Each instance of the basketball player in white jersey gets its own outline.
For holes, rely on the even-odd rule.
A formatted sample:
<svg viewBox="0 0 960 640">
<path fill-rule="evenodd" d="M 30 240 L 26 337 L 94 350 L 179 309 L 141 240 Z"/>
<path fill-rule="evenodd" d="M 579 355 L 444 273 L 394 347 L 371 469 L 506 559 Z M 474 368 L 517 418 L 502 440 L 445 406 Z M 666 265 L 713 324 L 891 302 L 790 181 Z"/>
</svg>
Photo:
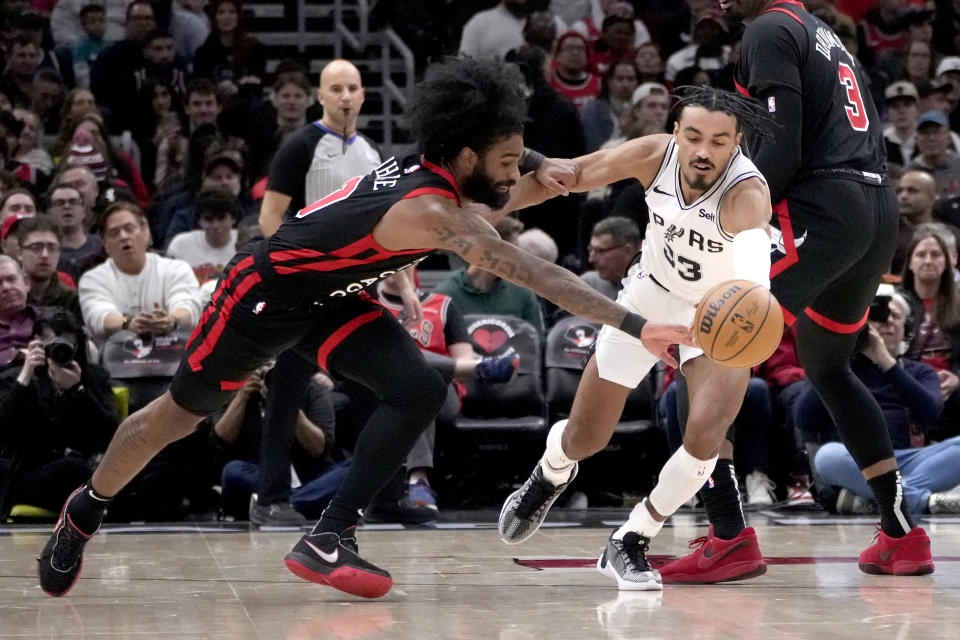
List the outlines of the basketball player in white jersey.
<svg viewBox="0 0 960 640">
<path fill-rule="evenodd" d="M 730 279 L 747 279 L 769 288 L 771 203 L 765 180 L 740 150 L 741 121 L 764 126 L 770 121 L 760 104 L 735 94 L 706 87 L 693 89 L 680 100 L 681 110 L 672 135 L 648 135 L 574 160 L 582 172 L 573 191 L 585 191 L 627 178 L 637 178 L 644 184 L 650 215 L 639 265 L 629 268 L 618 303 L 654 321 L 691 325 L 697 304 L 711 287 Z M 689 385 L 690 409 L 683 446 L 667 461 L 651 494 L 634 508 L 625 524 L 613 532 L 596 566 L 625 590 L 661 590 L 661 575 L 650 567 L 645 556 L 649 543 L 671 514 L 695 494 L 711 476 L 727 431 L 739 411 L 749 379 L 749 369 L 734 369 L 709 361 L 698 348 L 680 346 L 679 359 Z M 506 500 L 499 519 L 499 535 L 504 542 L 514 545 L 533 535 L 554 501 L 577 474 L 577 462 L 605 448 L 619 420 L 628 394 L 646 376 L 658 359 L 637 339 L 605 326 L 597 339 L 595 355 L 587 362 L 568 420 L 560 420 L 550 429 L 544 454 L 526 483 Z M 742 562 L 739 569 L 757 575 L 765 570 L 753 530 L 735 551 Z"/>
</svg>

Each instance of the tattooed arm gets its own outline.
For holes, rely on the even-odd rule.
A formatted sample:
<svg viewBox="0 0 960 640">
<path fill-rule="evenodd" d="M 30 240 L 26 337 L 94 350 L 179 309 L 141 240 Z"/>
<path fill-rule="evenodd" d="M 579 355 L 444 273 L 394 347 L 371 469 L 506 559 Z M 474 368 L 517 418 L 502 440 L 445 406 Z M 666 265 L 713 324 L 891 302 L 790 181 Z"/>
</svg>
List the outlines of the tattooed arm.
<svg viewBox="0 0 960 640">
<path fill-rule="evenodd" d="M 525 287 L 575 315 L 613 326 L 642 339 L 646 348 L 666 361 L 665 350 L 671 344 L 693 344 L 689 328 L 676 325 L 647 324 L 643 318 L 627 310 L 599 293 L 570 271 L 536 257 L 501 239 L 489 223 L 468 209 L 459 207 L 450 200 L 435 196 L 422 196 L 401 201 L 390 209 L 374 230 L 374 239 L 387 249 L 437 248 L 454 252 L 470 263 L 518 285 Z"/>
</svg>

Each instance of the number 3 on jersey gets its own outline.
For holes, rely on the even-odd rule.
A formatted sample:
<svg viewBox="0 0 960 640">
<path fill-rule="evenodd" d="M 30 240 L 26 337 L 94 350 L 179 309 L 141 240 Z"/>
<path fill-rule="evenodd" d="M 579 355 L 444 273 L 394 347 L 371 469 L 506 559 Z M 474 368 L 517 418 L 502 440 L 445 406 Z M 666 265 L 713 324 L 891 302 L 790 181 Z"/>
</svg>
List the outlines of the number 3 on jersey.
<svg viewBox="0 0 960 640">
<path fill-rule="evenodd" d="M 849 121 L 853 129 L 857 131 L 867 131 L 869 124 L 869 120 L 864 107 L 860 90 L 856 77 L 851 67 L 847 64 L 843 62 L 839 62 L 838 72 L 840 83 L 845 86 L 846 91 L 847 103 L 844 107 Z"/>
<path fill-rule="evenodd" d="M 679 276 L 683 279 L 691 282 L 700 280 L 702 277 L 701 265 L 697 262 L 690 260 L 679 254 L 675 255 L 673 249 L 668 245 L 664 245 L 664 255 L 671 266 L 676 269 Z"/>
</svg>

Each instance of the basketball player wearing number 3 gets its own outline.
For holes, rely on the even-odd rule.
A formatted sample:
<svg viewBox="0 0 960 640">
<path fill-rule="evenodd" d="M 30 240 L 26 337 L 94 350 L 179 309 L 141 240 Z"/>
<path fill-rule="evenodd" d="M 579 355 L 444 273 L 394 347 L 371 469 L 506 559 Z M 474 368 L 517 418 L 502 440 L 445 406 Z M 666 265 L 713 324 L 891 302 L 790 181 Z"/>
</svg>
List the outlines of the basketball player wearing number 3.
<svg viewBox="0 0 960 640">
<path fill-rule="evenodd" d="M 773 136 L 751 141 L 751 157 L 768 182 L 773 208 L 772 232 L 778 248 L 773 259 L 770 288 L 782 305 L 786 322 L 797 327 L 797 353 L 806 374 L 831 414 L 843 440 L 870 485 L 881 514 L 881 528 L 874 543 L 861 553 L 858 566 L 868 574 L 924 575 L 934 571 L 929 539 L 923 529 L 915 526 L 903 497 L 899 474 L 884 417 L 876 401 L 850 369 L 850 359 L 882 275 L 889 271 L 897 240 L 898 206 L 885 171 L 885 154 L 880 121 L 861 68 L 829 27 L 812 15 L 797 0 L 720 0 L 720 9 L 748 22 L 734 76 L 739 93 L 760 99 L 778 125 Z M 745 528 L 738 493 L 719 489 L 733 484 L 732 460 L 719 461 L 711 486 L 702 493 L 712 527 L 705 543 L 693 554 L 660 569 L 664 582 L 716 582 L 707 562 L 723 539 L 735 536 Z"/>
<path fill-rule="evenodd" d="M 584 191 L 631 177 L 643 182 L 651 220 L 646 230 L 641 262 L 629 270 L 617 303 L 652 320 L 689 325 L 704 294 L 718 283 L 743 278 L 769 287 L 771 202 L 764 178 L 740 151 L 741 121 L 757 126 L 770 122 L 762 105 L 733 93 L 707 88 L 691 88 L 680 100 L 680 112 L 672 135 L 651 135 L 574 160 L 582 171 L 573 191 Z M 667 517 L 694 495 L 712 474 L 724 436 L 740 408 L 747 386 L 750 369 L 733 369 L 710 360 L 697 348 L 682 346 L 678 355 L 691 389 L 690 414 L 683 445 L 667 462 L 651 495 L 635 508 L 625 524 L 612 533 L 597 568 L 626 590 L 654 590 L 662 588 L 659 574 L 646 561 L 647 546 Z M 568 420 L 558 421 L 548 433 L 546 451 L 526 483 L 505 501 L 499 520 L 499 534 L 504 543 L 521 543 L 538 529 L 550 506 L 577 474 L 577 462 L 605 448 L 618 422 L 628 395 L 658 361 L 638 339 L 605 327 L 598 336 L 595 355 L 586 365 Z M 766 569 L 753 538 L 749 571 L 761 572 Z"/>
</svg>

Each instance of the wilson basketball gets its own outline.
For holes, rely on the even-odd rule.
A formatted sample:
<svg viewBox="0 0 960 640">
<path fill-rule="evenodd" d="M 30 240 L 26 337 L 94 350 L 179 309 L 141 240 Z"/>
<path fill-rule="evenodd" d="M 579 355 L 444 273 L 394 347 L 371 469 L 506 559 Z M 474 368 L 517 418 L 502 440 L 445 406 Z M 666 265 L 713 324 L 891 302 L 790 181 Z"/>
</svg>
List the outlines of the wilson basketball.
<svg viewBox="0 0 960 640">
<path fill-rule="evenodd" d="M 745 280 L 731 280 L 722 283 L 709 290 L 698 306 L 694 322 L 694 331 L 700 347 L 709 358 L 721 364 L 736 368 L 752 367 L 765 361 L 775 351 L 782 337 L 783 319 L 781 308 L 777 300 L 769 290 L 756 283 Z"/>
</svg>

